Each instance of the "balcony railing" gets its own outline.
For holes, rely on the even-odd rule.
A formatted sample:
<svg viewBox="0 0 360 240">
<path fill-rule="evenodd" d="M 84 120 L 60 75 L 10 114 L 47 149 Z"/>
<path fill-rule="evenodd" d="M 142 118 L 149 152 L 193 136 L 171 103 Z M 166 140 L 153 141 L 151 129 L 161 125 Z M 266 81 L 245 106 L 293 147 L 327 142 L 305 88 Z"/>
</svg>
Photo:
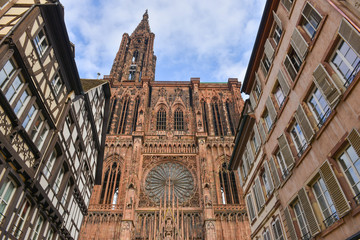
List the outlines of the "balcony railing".
<svg viewBox="0 0 360 240">
<path fill-rule="evenodd" d="M 359 61 L 349 76 L 346 80 L 345 84 L 344 85 L 345 88 L 347 88 L 352 82 L 356 76 L 357 74 L 360 70 L 360 61 Z"/>
<path fill-rule="evenodd" d="M 304 143 L 298 151 L 297 155 L 298 157 L 299 159 L 305 151 L 307 149 L 308 145 L 307 143 Z"/>
<path fill-rule="evenodd" d="M 359 205 L 360 205 L 360 193 L 359 193 L 353 198 L 356 204 Z"/>
<path fill-rule="evenodd" d="M 310 232 L 308 232 L 302 236 L 301 239 L 304 240 L 310 240 L 312 237 Z"/>
<path fill-rule="evenodd" d="M 326 111 L 324 115 L 323 115 L 317 120 L 319 121 L 317 125 L 318 128 L 320 129 L 324 124 L 331 113 L 331 108 L 329 107 Z"/>
<path fill-rule="evenodd" d="M 337 212 L 335 212 L 323 221 L 326 227 L 327 228 L 337 221 L 338 219 L 339 221 L 339 218 L 337 214 Z"/>
</svg>

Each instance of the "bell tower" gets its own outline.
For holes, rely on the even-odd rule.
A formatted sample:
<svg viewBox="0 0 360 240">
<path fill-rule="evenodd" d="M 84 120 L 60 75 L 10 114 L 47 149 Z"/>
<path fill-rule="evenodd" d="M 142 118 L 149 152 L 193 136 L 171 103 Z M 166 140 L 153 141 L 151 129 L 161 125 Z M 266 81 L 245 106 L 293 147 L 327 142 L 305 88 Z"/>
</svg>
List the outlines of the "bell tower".
<svg viewBox="0 0 360 240">
<path fill-rule="evenodd" d="M 150 81 L 154 81 L 155 73 L 156 57 L 154 53 L 153 49 L 155 34 L 151 32 L 148 20 L 149 16 L 147 10 L 146 11 L 143 16 L 143 18 L 134 31 L 130 36 L 126 33 L 123 34 L 122 40 L 111 70 L 110 75 L 113 80 L 113 84 L 120 82 L 141 82 L 143 77 L 147 77 Z"/>
</svg>

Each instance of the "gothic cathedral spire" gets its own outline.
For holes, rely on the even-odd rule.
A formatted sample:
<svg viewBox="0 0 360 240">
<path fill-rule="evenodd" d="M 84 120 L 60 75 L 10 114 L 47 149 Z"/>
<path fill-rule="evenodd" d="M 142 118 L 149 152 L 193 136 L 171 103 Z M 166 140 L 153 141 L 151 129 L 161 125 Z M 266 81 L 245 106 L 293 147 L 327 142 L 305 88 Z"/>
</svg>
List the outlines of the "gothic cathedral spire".
<svg viewBox="0 0 360 240">
<path fill-rule="evenodd" d="M 126 33 L 123 34 L 122 40 L 118 51 L 113 64 L 110 74 L 113 80 L 112 83 L 116 85 L 116 83 L 126 81 L 141 82 L 143 77 L 146 77 L 150 79 L 150 81 L 154 81 L 155 75 L 156 57 L 154 53 L 153 49 L 155 34 L 151 32 L 148 19 L 149 18 L 147 10 L 146 10 L 141 21 L 130 36 Z"/>
</svg>

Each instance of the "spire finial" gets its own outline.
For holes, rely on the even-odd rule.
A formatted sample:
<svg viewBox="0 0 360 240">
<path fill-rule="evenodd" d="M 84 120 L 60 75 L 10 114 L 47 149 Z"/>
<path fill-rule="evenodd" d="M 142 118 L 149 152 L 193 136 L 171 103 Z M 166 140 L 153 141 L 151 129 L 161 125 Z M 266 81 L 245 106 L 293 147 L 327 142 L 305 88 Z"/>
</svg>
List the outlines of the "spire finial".
<svg viewBox="0 0 360 240">
<path fill-rule="evenodd" d="M 146 20 L 148 19 L 148 10 L 147 8 L 143 16 L 143 19 Z"/>
</svg>

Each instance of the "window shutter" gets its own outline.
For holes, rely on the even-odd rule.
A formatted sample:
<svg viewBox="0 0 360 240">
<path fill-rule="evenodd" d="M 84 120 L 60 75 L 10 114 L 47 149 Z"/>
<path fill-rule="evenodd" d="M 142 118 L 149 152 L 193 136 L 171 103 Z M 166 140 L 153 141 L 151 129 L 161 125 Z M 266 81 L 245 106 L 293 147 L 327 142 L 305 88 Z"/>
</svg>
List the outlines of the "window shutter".
<svg viewBox="0 0 360 240">
<path fill-rule="evenodd" d="M 258 125 L 260 130 L 260 134 L 262 139 L 262 143 L 265 143 L 266 141 L 266 135 L 263 125 L 261 121 L 259 121 Z"/>
<path fill-rule="evenodd" d="M 341 94 L 340 90 L 337 87 L 335 83 L 326 70 L 322 64 L 319 64 L 319 65 L 316 69 L 313 74 L 314 79 L 314 82 L 318 88 L 323 94 L 326 98 L 330 105 L 332 109 L 335 107 Z"/>
<path fill-rule="evenodd" d="M 294 159 L 289 145 L 287 140 L 284 134 L 282 134 L 278 139 L 280 150 L 284 158 L 284 160 L 287 166 L 288 170 L 292 167 L 294 163 Z"/>
<path fill-rule="evenodd" d="M 282 90 L 283 90 L 285 96 L 287 96 L 290 90 L 290 88 L 281 69 L 280 69 L 278 73 L 278 81 L 280 85 Z"/>
<path fill-rule="evenodd" d="M 351 47 L 359 54 L 360 52 L 360 33 L 355 29 L 353 27 L 347 20 L 343 19 L 342 20 L 339 30 L 339 35 L 347 42 L 348 42 Z"/>
<path fill-rule="evenodd" d="M 307 43 L 297 28 L 295 28 L 291 38 L 291 44 L 294 49 L 301 59 L 304 60 L 306 56 L 308 47 L 308 45 Z"/>
<path fill-rule="evenodd" d="M 347 137 L 347 138 L 349 142 L 356 152 L 359 157 L 360 155 L 360 136 L 359 132 L 355 129 L 353 129 Z"/>
<path fill-rule="evenodd" d="M 290 236 L 290 239 L 294 240 L 298 239 L 296 233 L 293 223 L 292 218 L 289 211 L 288 207 L 287 206 L 284 210 L 285 219 L 287 224 L 288 232 Z"/>
<path fill-rule="evenodd" d="M 284 5 L 288 12 L 289 11 L 290 11 L 292 6 L 292 2 L 288 0 L 281 0 L 282 4 Z"/>
<path fill-rule="evenodd" d="M 253 127 L 253 131 L 254 131 L 255 138 L 258 144 L 261 145 L 261 141 L 259 133 L 256 122 Z"/>
<path fill-rule="evenodd" d="M 270 39 L 267 39 L 264 46 L 264 51 L 266 55 L 270 62 L 271 61 L 272 61 L 274 53 L 274 49 L 272 45 L 269 40 Z"/>
<path fill-rule="evenodd" d="M 275 186 L 275 188 L 278 188 L 280 185 L 280 181 L 276 166 L 273 158 L 271 156 L 270 158 L 270 162 L 269 160 L 271 171 L 273 178 Z"/>
<path fill-rule="evenodd" d="M 264 195 L 262 189 L 259 178 L 258 176 L 256 179 L 256 187 L 258 194 L 259 201 L 261 208 L 264 205 L 265 201 Z"/>
<path fill-rule="evenodd" d="M 349 204 L 344 194 L 343 193 L 341 188 L 328 162 L 326 161 L 320 168 L 320 173 L 325 183 L 330 194 L 336 209 L 338 216 L 341 217 L 345 215 L 345 213 L 347 213 L 350 208 Z"/>
<path fill-rule="evenodd" d="M 320 230 L 318 223 L 312 208 L 311 205 L 304 188 L 302 188 L 298 193 L 298 197 L 304 212 L 305 217 L 307 221 L 309 228 L 310 231 L 312 236 L 315 236 Z"/>
<path fill-rule="evenodd" d="M 315 132 L 312 127 L 310 121 L 309 121 L 305 112 L 301 104 L 300 104 L 297 109 L 295 115 L 296 120 L 300 126 L 307 141 L 309 144 L 312 139 L 315 133 Z"/>
<path fill-rule="evenodd" d="M 250 99 L 250 104 L 252 108 L 253 111 L 256 107 L 257 105 L 257 104 L 254 97 L 253 91 L 251 91 L 249 99 Z"/>
<path fill-rule="evenodd" d="M 250 164 L 252 165 L 254 161 L 254 157 L 252 149 L 250 143 L 250 141 L 248 141 L 246 145 L 246 146 L 248 153 Z"/>
<path fill-rule="evenodd" d="M 250 194 L 249 194 L 246 199 L 248 211 L 249 211 L 250 220 L 253 220 L 255 218 L 255 214 L 252 201 L 251 196 Z"/>
<path fill-rule="evenodd" d="M 259 76 L 257 72 L 255 72 L 255 79 L 259 87 L 260 91 L 262 91 L 262 87 L 261 82 Z"/>
<path fill-rule="evenodd" d="M 272 192 L 274 188 L 274 186 L 270 173 L 269 167 L 267 161 L 265 161 L 264 164 L 265 172 L 267 179 L 268 179 L 271 191 Z"/>
<path fill-rule="evenodd" d="M 266 107 L 270 116 L 270 117 L 272 121 L 272 123 L 273 125 L 276 119 L 277 113 L 272 101 L 270 97 L 271 96 L 269 96 L 266 101 Z"/>
<path fill-rule="evenodd" d="M 275 12 L 274 10 L 273 13 L 274 20 L 279 27 L 281 30 L 282 28 L 282 23 L 280 19 L 276 13 Z"/>
<path fill-rule="evenodd" d="M 268 72 L 267 71 L 264 64 L 262 60 L 260 62 L 260 66 L 263 73 L 264 77 L 266 77 Z"/>
</svg>

